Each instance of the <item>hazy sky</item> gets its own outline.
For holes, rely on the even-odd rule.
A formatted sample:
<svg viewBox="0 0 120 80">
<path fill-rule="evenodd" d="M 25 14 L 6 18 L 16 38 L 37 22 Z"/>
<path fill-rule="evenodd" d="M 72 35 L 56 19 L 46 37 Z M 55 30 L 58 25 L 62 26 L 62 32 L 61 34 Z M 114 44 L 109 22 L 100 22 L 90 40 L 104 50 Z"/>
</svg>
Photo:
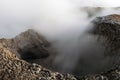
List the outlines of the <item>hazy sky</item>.
<svg viewBox="0 0 120 80">
<path fill-rule="evenodd" d="M 1 37 L 13 37 L 15 35 L 28 28 L 35 26 L 36 23 L 41 23 L 41 25 L 47 26 L 47 24 L 52 26 L 55 25 L 59 24 L 66 25 L 69 23 L 69 24 L 74 21 L 77 19 L 75 18 L 79 16 L 81 19 L 86 17 L 86 13 L 83 12 L 78 12 L 79 7 L 84 7 L 88 6 L 93 7 L 119 7 L 120 5 L 120 1 L 118 0 L 0 0 L 0 34 Z M 52 28 L 50 27 L 46 27 L 48 30 Z M 61 27 L 56 27 L 59 29 L 63 30 Z M 82 14 L 82 16 L 78 15 L 80 13 Z M 61 30 L 58 30 L 58 31 L 59 32 Z M 42 30 L 44 28 L 43 26 Z M 63 27 L 66 28 L 68 27 Z M 48 24 L 49 23 L 51 24 Z"/>
</svg>

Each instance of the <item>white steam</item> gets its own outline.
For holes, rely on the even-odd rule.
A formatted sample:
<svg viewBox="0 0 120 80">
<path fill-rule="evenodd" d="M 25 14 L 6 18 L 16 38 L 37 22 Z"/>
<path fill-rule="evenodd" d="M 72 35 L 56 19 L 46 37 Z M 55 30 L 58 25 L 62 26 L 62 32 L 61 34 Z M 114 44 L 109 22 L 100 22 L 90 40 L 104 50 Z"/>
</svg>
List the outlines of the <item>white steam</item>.
<svg viewBox="0 0 120 80">
<path fill-rule="evenodd" d="M 98 0 L 100 1 L 96 0 L 0 0 L 0 28 L 1 26 L 0 32 L 1 32 L 0 36 L 3 37 L 13 37 L 17 34 L 23 31 L 28 28 L 30 28 L 36 25 L 37 25 L 40 27 L 41 25 L 45 27 L 41 27 L 42 29 L 40 30 L 44 30 L 45 28 L 45 31 L 42 31 L 48 34 L 51 33 L 51 35 L 55 35 L 56 33 L 56 35 L 62 33 L 65 29 L 66 31 L 69 27 L 69 25 L 79 25 L 80 23 L 84 25 L 84 21 L 86 23 L 83 19 L 88 20 L 87 17 L 88 14 L 86 13 L 87 11 L 80 10 L 81 7 L 119 7 L 120 3 L 120 1 L 116 0 Z M 54 30 L 51 26 L 57 26 L 57 31 L 56 29 Z M 40 26 L 38 24 L 39 22 Z M 55 31 L 55 34 L 53 32 Z M 92 10 L 94 9 L 89 9 Z M 105 13 L 108 14 L 110 13 Z M 72 26 L 71 28 L 73 28 Z M 81 28 L 83 28 L 82 26 Z"/>
<path fill-rule="evenodd" d="M 91 20 L 97 16 L 108 15 L 108 14 L 117 13 L 118 13 L 119 15 L 120 11 L 119 9 L 111 8 L 94 8 L 97 7 L 119 7 L 120 3 L 120 1 L 116 0 L 98 0 L 100 1 L 96 0 L 0 0 L 0 37 L 5 37 L 9 38 L 13 37 L 21 32 L 22 32 L 30 28 L 34 29 L 41 33 L 50 41 L 56 41 L 58 42 L 54 43 L 54 46 L 58 52 L 59 53 L 55 60 L 55 63 L 58 63 L 62 69 L 67 71 L 66 68 L 69 71 L 72 71 L 76 64 L 81 54 L 84 53 L 85 49 L 88 49 L 86 45 L 83 50 L 82 46 L 89 44 L 87 40 L 83 40 L 89 38 L 84 37 L 84 33 L 87 29 L 91 28 L 90 24 L 89 24 Z"/>
</svg>

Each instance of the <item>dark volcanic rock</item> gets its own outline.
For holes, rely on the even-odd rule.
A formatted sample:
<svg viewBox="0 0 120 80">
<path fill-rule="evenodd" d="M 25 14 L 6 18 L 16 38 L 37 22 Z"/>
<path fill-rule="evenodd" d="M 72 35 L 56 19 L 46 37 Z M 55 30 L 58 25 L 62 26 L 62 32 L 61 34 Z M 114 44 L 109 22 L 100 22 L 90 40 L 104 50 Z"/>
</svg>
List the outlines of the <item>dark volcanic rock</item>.
<svg viewBox="0 0 120 80">
<path fill-rule="evenodd" d="M 12 53 L 6 48 L 0 47 L 0 80 L 75 80 L 77 79 L 73 76 L 68 74 L 60 74 L 56 72 L 52 72 L 49 70 L 44 68 L 39 65 L 35 64 L 30 64 L 24 61 L 19 59 L 16 55 Z"/>
<path fill-rule="evenodd" d="M 120 50 L 119 52 L 120 44 L 120 39 L 119 41 L 120 33 L 119 29 L 120 27 L 120 15 L 107 15 L 109 16 L 98 17 L 96 18 L 92 21 L 93 25 L 93 26 L 90 31 L 86 32 L 85 37 L 81 37 L 82 39 L 83 41 L 82 40 L 81 43 L 79 40 L 79 44 L 83 46 L 81 47 L 80 45 L 80 50 L 78 57 L 79 55 L 78 59 L 78 62 L 77 62 L 75 67 L 73 71 L 73 74 L 78 75 L 84 75 L 94 73 L 94 74 L 99 73 L 110 70 L 113 67 L 120 62 Z M 82 42 L 84 43 L 83 44 L 84 45 L 82 45 Z M 81 39 L 79 39 L 80 41 Z"/>
<path fill-rule="evenodd" d="M 106 52 L 107 54 L 105 55 L 109 55 L 113 56 L 118 54 L 119 56 L 120 54 L 119 55 L 120 43 L 120 15 L 114 14 L 115 15 L 111 15 L 102 17 L 96 17 L 98 18 L 93 21 L 93 22 L 95 26 L 94 27 L 92 33 L 95 35 L 99 35 L 99 39 L 98 37 L 99 40 L 103 38 L 104 38 L 104 44 L 106 47 Z"/>
<path fill-rule="evenodd" d="M 40 34 L 39 34 L 35 31 L 31 29 L 30 29 L 26 31 L 21 33 L 21 34 L 12 39 L 0 39 L 0 46 L 4 47 L 8 49 L 12 52 L 16 54 L 19 58 L 24 60 L 30 63 L 36 63 L 41 65 L 45 67 L 50 69 L 55 70 L 55 67 L 53 65 L 53 61 L 55 57 L 55 54 L 52 49 L 49 49 L 51 44 Z"/>
<path fill-rule="evenodd" d="M 49 45 L 49 44 L 43 36 L 37 33 L 33 30 L 31 30 L 31 29 L 27 31 L 22 33 L 14 38 L 15 39 L 12 39 L 14 43 L 12 44 L 17 45 L 15 46 L 19 49 L 17 50 L 20 54 L 21 58 L 25 60 L 30 59 L 36 59 L 45 58 L 49 56 L 49 53 L 47 48 Z"/>
<path fill-rule="evenodd" d="M 17 36 L 13 39 L 7 39 L 9 40 L 3 39 L 0 40 L 0 41 L 3 46 L 10 49 L 11 51 L 15 53 L 22 59 L 27 60 L 36 59 L 45 58 L 49 56 L 49 53 L 47 48 L 49 45 L 49 44 L 45 39 L 45 38 L 37 33 L 33 30 L 29 29 L 28 31 L 24 32 Z"/>
</svg>

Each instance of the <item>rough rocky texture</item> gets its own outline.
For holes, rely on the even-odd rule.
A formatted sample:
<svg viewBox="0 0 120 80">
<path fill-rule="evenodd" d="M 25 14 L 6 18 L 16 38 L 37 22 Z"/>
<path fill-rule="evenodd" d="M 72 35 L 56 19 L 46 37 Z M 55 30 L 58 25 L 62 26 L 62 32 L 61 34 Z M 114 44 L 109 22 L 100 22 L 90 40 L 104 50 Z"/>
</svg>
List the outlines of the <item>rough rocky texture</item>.
<svg viewBox="0 0 120 80">
<path fill-rule="evenodd" d="M 112 56 L 117 54 L 120 55 L 118 52 L 119 52 L 120 44 L 119 46 L 120 42 L 120 15 L 115 14 L 113 15 L 106 16 L 102 17 L 99 17 L 92 22 L 96 25 L 95 26 L 93 30 L 93 34 L 95 35 L 99 35 L 99 36 L 98 40 L 99 39 L 105 38 L 104 44 L 106 47 L 106 53 L 109 53 L 105 55 L 111 55 Z"/>
<path fill-rule="evenodd" d="M 75 76 L 68 74 L 61 74 L 57 72 L 53 72 L 39 65 L 35 64 L 31 64 L 21 59 L 25 59 L 26 60 L 32 58 L 30 57 L 21 57 L 25 54 L 27 56 L 28 53 L 32 53 L 31 54 L 32 57 L 35 53 L 37 56 L 33 57 L 36 59 L 41 58 L 45 58 L 49 56 L 50 55 L 48 49 L 47 51 L 47 46 L 49 46 L 49 44 L 42 36 L 38 37 L 39 35 L 36 32 L 35 35 L 34 35 L 32 30 L 28 30 L 28 32 L 22 34 L 13 39 L 1 39 L 0 42 L 0 80 L 120 80 L 120 65 L 118 64 L 108 71 L 104 72 L 101 72 L 101 74 L 91 74 L 84 76 Z M 96 35 L 100 35 L 100 38 L 105 38 L 105 42 L 107 42 L 107 47 L 109 44 L 110 48 L 107 48 L 111 55 L 113 56 L 117 54 L 119 55 L 119 38 L 120 30 L 119 31 L 120 25 L 120 19 L 119 21 L 120 15 L 108 15 L 110 16 L 99 17 L 92 22 L 95 24 L 94 30 L 93 28 L 92 34 Z M 34 38 L 32 37 L 35 36 L 37 35 L 38 35 L 38 36 Z M 40 52 L 39 55 L 38 54 L 38 52 Z M 40 57 L 37 57 L 38 55 Z M 30 33 L 30 37 L 29 35 Z M 37 49 L 36 47 L 37 45 Z M 30 52 L 28 52 L 29 50 Z M 116 53 L 117 51 L 118 53 Z M 26 43 L 27 42 L 29 43 Z"/>
<path fill-rule="evenodd" d="M 18 59 L 16 55 L 10 52 L 8 49 L 1 47 L 0 50 L 0 80 L 76 80 L 76 78 L 68 74 L 60 74 L 56 72 L 54 72 L 54 73 L 49 70 L 48 70 L 44 68 L 39 65 L 35 64 L 30 64 L 22 60 Z"/>
<path fill-rule="evenodd" d="M 9 49 L 13 52 L 18 56 L 20 57 L 18 58 L 21 58 L 25 60 L 34 59 L 45 58 L 49 56 L 49 52 L 48 51 L 47 46 L 49 46 L 49 44 L 45 39 L 45 38 L 37 33 L 33 30 L 29 29 L 28 31 L 24 32 L 12 39 L 1 39 L 0 41 L 0 45 L 5 47 Z"/>
<path fill-rule="evenodd" d="M 1 47 L 0 50 L 0 79 L 3 80 L 119 80 L 120 78 L 120 68 L 118 65 L 116 69 L 111 70 L 108 72 L 100 74 L 93 75 L 89 75 L 81 77 L 78 77 L 67 74 L 61 74 L 57 72 L 53 72 L 40 66 L 41 65 L 34 64 L 30 64 L 22 60 L 18 59 L 16 55 L 10 52 L 8 49 Z"/>
<path fill-rule="evenodd" d="M 103 71 L 107 71 L 109 70 L 120 61 L 119 58 L 120 58 L 119 53 L 119 40 L 116 40 L 120 38 L 119 37 L 118 35 L 120 35 L 117 29 L 119 29 L 120 26 L 119 25 L 117 26 L 111 22 L 117 23 L 116 22 L 120 23 L 119 22 L 119 17 L 120 19 L 119 15 L 108 15 L 110 16 L 99 17 L 94 20 L 93 19 L 93 23 L 94 25 L 92 29 L 91 27 L 92 31 L 90 33 L 86 32 L 86 35 L 85 33 L 83 38 L 82 36 L 79 40 L 79 44 L 80 46 L 82 42 L 83 39 L 83 43 L 85 45 L 82 45 L 82 49 L 78 47 L 80 50 L 79 55 L 77 55 L 78 57 L 78 61 L 73 69 L 74 69 L 72 73 L 72 74 L 79 75 L 93 74 L 100 73 Z M 117 51 L 117 47 L 118 45 L 118 49 Z M 81 39 L 82 39 L 81 42 L 80 39 Z M 72 54 L 73 56 L 75 55 L 73 54 Z M 116 32 L 115 30 L 116 28 Z M 115 49 L 116 47 L 116 51 Z M 113 31 L 115 32 L 112 32 Z M 74 61 L 74 58 L 73 59 Z"/>
<path fill-rule="evenodd" d="M 31 29 L 30 29 L 28 30 L 24 32 L 23 32 L 15 37 L 16 38 L 10 39 L 0 39 L 0 46 L 4 47 L 8 49 L 12 52 L 18 56 L 18 58 L 22 59 L 30 63 L 36 63 L 41 65 L 47 68 L 54 70 L 54 67 L 52 63 L 54 58 L 53 58 L 55 54 L 54 55 L 52 51 L 54 50 L 50 51 L 52 49 L 48 49 L 51 48 L 48 46 L 52 45 L 40 34 L 39 34 L 35 31 Z"/>
<path fill-rule="evenodd" d="M 97 36 L 98 41 L 101 41 L 102 45 L 104 45 L 106 47 L 105 56 L 111 56 L 113 57 L 114 55 L 114 59 L 116 57 L 114 64 L 112 68 L 113 69 L 110 69 L 106 71 L 104 71 L 99 74 L 91 74 L 81 77 L 78 78 L 81 80 L 120 80 L 120 56 L 119 52 L 120 54 L 120 43 L 119 45 L 120 41 L 120 15 L 114 14 L 115 15 L 110 15 L 101 17 L 97 17 L 97 18 L 93 20 L 94 27 L 93 28 L 90 32 L 91 35 L 92 33 L 95 37 Z"/>
</svg>

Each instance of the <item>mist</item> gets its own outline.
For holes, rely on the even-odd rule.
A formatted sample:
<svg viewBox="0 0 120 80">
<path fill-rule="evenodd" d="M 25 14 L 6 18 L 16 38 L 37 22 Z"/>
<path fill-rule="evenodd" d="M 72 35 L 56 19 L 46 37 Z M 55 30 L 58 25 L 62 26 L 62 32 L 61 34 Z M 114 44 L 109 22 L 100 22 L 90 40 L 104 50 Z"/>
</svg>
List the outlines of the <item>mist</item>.
<svg viewBox="0 0 120 80">
<path fill-rule="evenodd" d="M 107 61 L 109 61 L 109 59 L 104 60 L 103 58 L 104 58 L 103 54 L 105 49 L 101 45 L 97 43 L 95 38 L 91 35 L 87 34 L 87 31 L 92 28 L 92 24 L 90 23 L 95 17 L 99 16 L 103 16 L 111 14 L 118 14 L 120 13 L 120 9 L 115 7 L 119 7 L 120 3 L 120 1 L 116 0 L 103 1 L 89 0 L 84 0 L 86 1 L 80 0 L 31 0 L 1 0 L 0 3 L 0 37 L 3 38 L 11 38 L 28 29 L 34 29 L 39 33 L 46 37 L 46 38 L 49 42 L 53 43 L 53 46 L 58 54 L 57 55 L 54 61 L 55 64 L 59 65 L 59 69 L 64 72 L 73 72 L 76 67 L 77 64 L 82 65 L 79 60 L 82 59 L 85 64 L 91 63 L 91 67 L 95 67 L 99 64 L 107 64 Z M 84 66 L 86 70 L 90 65 L 89 65 L 88 66 Z M 80 71 L 83 69 L 81 65 L 80 67 Z M 95 59 L 94 60 L 92 56 L 90 55 L 94 55 Z M 87 58 L 91 58 L 89 59 L 87 61 Z M 106 65 L 101 65 L 104 66 Z"/>
</svg>

